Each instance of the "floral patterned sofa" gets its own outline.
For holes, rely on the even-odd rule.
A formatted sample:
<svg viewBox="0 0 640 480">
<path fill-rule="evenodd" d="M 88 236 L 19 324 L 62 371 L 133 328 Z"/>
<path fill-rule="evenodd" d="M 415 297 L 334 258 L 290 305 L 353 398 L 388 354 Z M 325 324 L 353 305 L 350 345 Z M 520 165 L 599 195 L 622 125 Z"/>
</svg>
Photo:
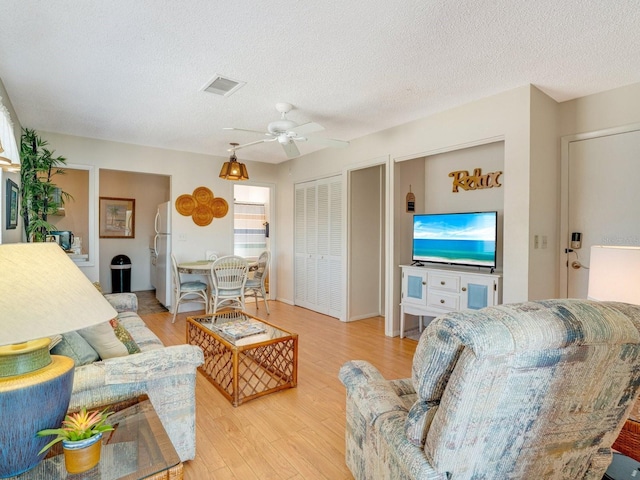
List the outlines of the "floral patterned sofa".
<svg viewBox="0 0 640 480">
<path fill-rule="evenodd" d="M 195 458 L 195 392 L 196 368 L 204 362 L 202 351 L 197 347 L 190 345 L 181 345 L 165 347 L 157 337 L 146 326 L 137 313 L 137 296 L 133 293 L 105 294 L 107 299 L 118 312 L 118 321 L 125 327 L 140 349 L 140 353 L 102 360 L 76 367 L 72 395 L 69 409 L 91 408 L 132 398 L 142 394 L 147 394 L 182 461 Z"/>
<path fill-rule="evenodd" d="M 490 479 L 601 479 L 611 460 L 611 447 L 637 398 L 640 381 L 640 306 L 617 303 L 566 299 L 522 303 L 449 314 L 435 319 L 421 336 L 414 357 L 411 378 L 387 381 L 371 364 L 363 361 L 350 361 L 340 369 L 340 378 L 347 390 L 346 463 L 356 479 L 422 479 L 431 480 Z"/>
</svg>

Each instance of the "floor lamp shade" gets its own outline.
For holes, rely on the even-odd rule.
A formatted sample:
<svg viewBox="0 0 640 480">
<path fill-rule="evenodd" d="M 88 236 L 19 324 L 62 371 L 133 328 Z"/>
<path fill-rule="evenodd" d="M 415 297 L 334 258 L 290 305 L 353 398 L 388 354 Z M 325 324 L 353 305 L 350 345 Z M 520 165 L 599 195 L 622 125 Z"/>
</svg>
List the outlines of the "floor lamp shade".
<svg viewBox="0 0 640 480">
<path fill-rule="evenodd" d="M 588 291 L 588 299 L 603 301 L 616 301 L 640 305 L 640 247 L 608 246 L 591 246 Z"/>
<path fill-rule="evenodd" d="M 0 426 L 0 478 L 17 475 L 37 465 L 45 454 L 38 453 L 50 439 L 34 435 L 39 430 L 58 427 L 63 419 L 69 404 L 73 384 L 74 362 L 68 357 L 49 355 L 50 337 L 107 321 L 115 317 L 117 313 L 62 249 L 55 243 L 0 244 Z"/>
</svg>

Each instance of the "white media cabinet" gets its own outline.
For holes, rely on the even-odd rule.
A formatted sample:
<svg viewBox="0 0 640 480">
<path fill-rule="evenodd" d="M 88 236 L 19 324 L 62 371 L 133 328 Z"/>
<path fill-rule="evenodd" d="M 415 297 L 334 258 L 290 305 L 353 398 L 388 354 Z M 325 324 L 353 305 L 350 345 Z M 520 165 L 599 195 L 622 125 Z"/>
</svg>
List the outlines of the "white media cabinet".
<svg viewBox="0 0 640 480">
<path fill-rule="evenodd" d="M 497 273 L 483 273 L 476 270 L 465 270 L 461 267 L 433 266 L 417 266 L 401 265 L 402 272 L 400 338 L 404 338 L 405 320 L 405 314 L 415 315 L 419 317 L 419 329 L 421 333 L 423 326 L 423 316 L 436 317 L 446 313 L 467 309 L 479 309 L 501 303 L 501 275 Z"/>
</svg>

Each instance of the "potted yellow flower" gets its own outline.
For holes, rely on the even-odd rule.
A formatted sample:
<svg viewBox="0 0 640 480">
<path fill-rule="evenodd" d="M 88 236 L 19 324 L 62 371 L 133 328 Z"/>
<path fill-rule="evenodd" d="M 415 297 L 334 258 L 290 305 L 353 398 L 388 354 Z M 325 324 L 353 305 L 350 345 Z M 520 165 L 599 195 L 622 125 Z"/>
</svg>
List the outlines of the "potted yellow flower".
<svg viewBox="0 0 640 480">
<path fill-rule="evenodd" d="M 103 433 L 115 429 L 110 425 L 105 423 L 108 417 L 112 412 L 101 411 L 97 410 L 89 412 L 84 408 L 80 411 L 66 415 L 61 427 L 54 429 L 47 429 L 37 432 L 38 436 L 57 435 L 54 439 L 42 448 L 39 453 L 43 453 L 56 443 L 62 441 L 66 468 L 69 473 L 82 473 L 92 468 L 99 463 Z"/>
</svg>

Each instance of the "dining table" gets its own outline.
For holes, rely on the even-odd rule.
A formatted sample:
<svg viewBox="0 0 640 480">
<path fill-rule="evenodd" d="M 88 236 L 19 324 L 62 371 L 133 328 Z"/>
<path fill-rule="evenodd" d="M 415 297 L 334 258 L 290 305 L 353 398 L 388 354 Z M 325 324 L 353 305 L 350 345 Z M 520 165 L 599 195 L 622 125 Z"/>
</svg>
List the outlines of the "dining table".
<svg viewBox="0 0 640 480">
<path fill-rule="evenodd" d="M 211 268 L 213 261 L 209 260 L 202 260 L 198 261 L 191 261 L 178 263 L 178 269 L 180 273 L 205 275 L 209 276 Z"/>
<path fill-rule="evenodd" d="M 207 297 L 211 298 L 213 287 L 213 281 L 211 275 L 211 268 L 215 260 L 197 260 L 178 263 L 177 268 L 180 273 L 204 276 L 206 278 L 207 288 Z M 249 273 L 258 269 L 258 261 L 248 261 Z"/>
<path fill-rule="evenodd" d="M 206 275 L 210 276 L 211 265 L 215 262 L 211 260 L 199 260 L 195 261 L 191 261 L 183 262 L 178 263 L 178 269 L 180 273 L 191 274 Z M 258 266 L 258 261 L 252 261 L 248 263 L 249 271 L 253 271 L 257 270 Z"/>
</svg>

